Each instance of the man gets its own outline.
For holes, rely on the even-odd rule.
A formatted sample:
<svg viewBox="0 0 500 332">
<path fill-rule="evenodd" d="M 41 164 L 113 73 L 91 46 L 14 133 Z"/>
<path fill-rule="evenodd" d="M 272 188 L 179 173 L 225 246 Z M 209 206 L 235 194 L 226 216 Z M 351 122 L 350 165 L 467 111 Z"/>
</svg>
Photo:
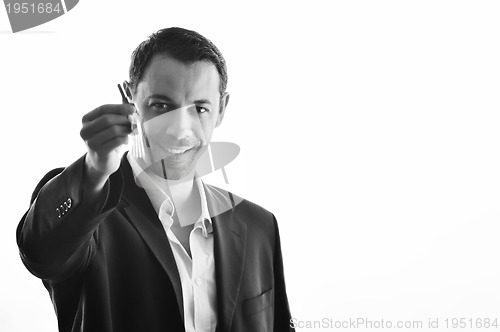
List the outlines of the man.
<svg viewBox="0 0 500 332">
<path fill-rule="evenodd" d="M 178 28 L 159 30 L 136 48 L 132 56 L 129 82 L 124 83 L 126 94 L 133 104 L 104 105 L 84 115 L 81 135 L 88 149 L 86 154 L 68 167 L 51 171 L 41 181 L 33 194 L 30 208 L 18 226 L 17 239 L 23 262 L 32 273 L 42 279 L 51 296 L 56 311 L 60 331 L 292 331 L 284 279 L 279 235 L 276 220 L 270 212 L 235 195 L 205 184 L 199 178 L 201 161 L 204 157 L 214 129 L 222 122 L 229 97 L 226 91 L 227 75 L 225 62 L 219 50 L 207 39 L 196 32 Z M 138 127 L 133 131 L 135 153 L 120 154 L 120 147 L 127 142 L 131 130 L 131 120 Z"/>
</svg>

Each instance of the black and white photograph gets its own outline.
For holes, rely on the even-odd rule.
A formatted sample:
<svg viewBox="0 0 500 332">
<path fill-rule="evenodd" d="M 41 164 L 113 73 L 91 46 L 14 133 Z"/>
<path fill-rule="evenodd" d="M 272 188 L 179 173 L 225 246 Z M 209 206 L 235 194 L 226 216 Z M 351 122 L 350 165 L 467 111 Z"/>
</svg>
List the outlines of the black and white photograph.
<svg viewBox="0 0 500 332">
<path fill-rule="evenodd" d="M 0 138 L 3 143 L 1 200 L 4 219 L 0 228 L 0 331 L 75 332 L 138 332 L 390 331 L 500 331 L 500 85 L 500 3 L 493 1 L 267 1 L 239 2 L 223 0 L 180 2 L 146 0 L 138 2 L 77 0 L 5 1 L 0 16 L 0 92 L 4 117 Z"/>
</svg>

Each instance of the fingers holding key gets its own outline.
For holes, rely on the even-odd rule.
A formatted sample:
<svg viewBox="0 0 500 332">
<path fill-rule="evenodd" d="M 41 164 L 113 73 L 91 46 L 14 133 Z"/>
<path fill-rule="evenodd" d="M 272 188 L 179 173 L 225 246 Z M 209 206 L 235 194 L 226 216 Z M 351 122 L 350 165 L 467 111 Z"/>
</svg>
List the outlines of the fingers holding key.
<svg viewBox="0 0 500 332">
<path fill-rule="evenodd" d="M 131 131 L 131 124 L 129 116 L 133 113 L 135 109 L 133 105 L 127 104 L 111 104 L 101 106 L 83 116 L 82 121 L 82 127 L 80 134 L 87 146 L 88 153 L 86 159 L 87 167 L 98 172 L 106 177 L 112 174 L 118 169 L 121 158 L 118 148 L 122 145 L 128 143 L 128 135 Z"/>
</svg>

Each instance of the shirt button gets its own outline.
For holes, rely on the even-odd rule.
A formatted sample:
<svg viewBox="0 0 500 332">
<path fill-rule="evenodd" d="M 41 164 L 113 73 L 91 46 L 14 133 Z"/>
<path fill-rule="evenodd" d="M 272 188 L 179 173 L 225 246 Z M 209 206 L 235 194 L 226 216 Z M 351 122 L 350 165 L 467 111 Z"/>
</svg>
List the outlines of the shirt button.
<svg viewBox="0 0 500 332">
<path fill-rule="evenodd" d="M 195 282 L 197 285 L 201 285 L 201 280 L 202 279 L 198 278 L 195 280 Z"/>
</svg>

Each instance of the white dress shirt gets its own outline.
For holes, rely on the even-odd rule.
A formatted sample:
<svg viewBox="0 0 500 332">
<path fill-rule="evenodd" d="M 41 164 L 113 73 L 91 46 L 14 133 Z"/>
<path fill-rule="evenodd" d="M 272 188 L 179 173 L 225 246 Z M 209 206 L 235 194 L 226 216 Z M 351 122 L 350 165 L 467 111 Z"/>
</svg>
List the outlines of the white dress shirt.
<svg viewBox="0 0 500 332">
<path fill-rule="evenodd" d="M 182 289 L 185 328 L 186 332 L 215 332 L 217 321 L 216 285 L 215 278 L 215 267 L 213 249 L 214 244 L 212 223 L 208 209 L 206 197 L 202 181 L 196 176 L 194 180 L 199 192 L 201 203 L 201 215 L 194 224 L 189 236 L 189 244 L 192 258 L 190 257 L 171 229 L 175 207 L 170 198 L 164 191 L 158 189 L 166 186 L 167 182 L 160 177 L 145 171 L 141 168 L 133 156 L 129 153 L 127 157 L 139 185 L 144 188 L 157 213 L 165 231 L 172 250 L 180 277 Z"/>
</svg>

